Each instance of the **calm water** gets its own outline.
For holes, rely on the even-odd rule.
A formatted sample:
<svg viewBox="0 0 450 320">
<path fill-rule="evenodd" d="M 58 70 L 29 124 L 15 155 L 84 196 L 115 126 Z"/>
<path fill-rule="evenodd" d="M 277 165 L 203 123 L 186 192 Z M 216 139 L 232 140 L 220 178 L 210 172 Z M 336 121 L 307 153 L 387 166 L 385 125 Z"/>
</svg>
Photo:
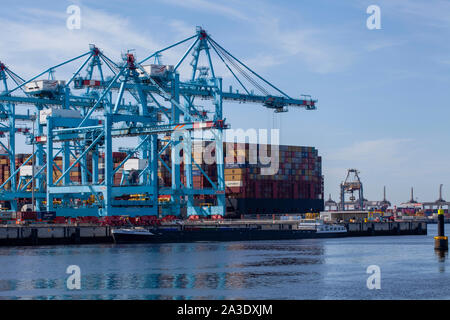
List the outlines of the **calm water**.
<svg viewBox="0 0 450 320">
<path fill-rule="evenodd" d="M 436 233 L 436 225 L 428 225 L 428 236 L 372 237 L 338 239 L 220 243 L 168 244 L 156 245 L 103 245 L 20 248 L 0 248 L 0 299 L 450 299 L 450 265 L 448 256 L 440 259 L 433 250 L 433 237 Z M 81 290 L 71 291 L 66 288 L 66 268 L 70 265 L 78 265 L 81 269 Z M 369 265 L 378 265 L 381 269 L 381 290 L 368 290 L 365 284 L 369 275 L 365 271 Z"/>
</svg>

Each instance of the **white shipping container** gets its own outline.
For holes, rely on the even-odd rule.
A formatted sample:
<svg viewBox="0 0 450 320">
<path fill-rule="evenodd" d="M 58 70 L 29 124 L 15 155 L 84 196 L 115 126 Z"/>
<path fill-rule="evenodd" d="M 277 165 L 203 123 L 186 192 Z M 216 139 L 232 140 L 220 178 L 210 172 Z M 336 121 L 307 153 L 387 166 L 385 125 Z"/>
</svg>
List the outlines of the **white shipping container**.
<svg viewBox="0 0 450 320">
<path fill-rule="evenodd" d="M 32 165 L 25 165 L 20 168 L 19 175 L 22 176 L 26 177 L 28 176 L 32 176 L 33 172 L 33 168 Z M 35 166 L 35 174 L 41 167 L 39 166 Z"/>
<path fill-rule="evenodd" d="M 127 171 L 138 170 L 142 171 L 143 170 L 147 167 L 148 163 L 148 160 L 144 159 L 130 159 L 126 161 L 123 167 L 123 169 Z"/>
<path fill-rule="evenodd" d="M 171 72 L 174 70 L 174 66 L 172 65 L 159 65 L 154 64 L 150 65 L 144 65 L 143 68 L 147 74 L 148 73 L 151 77 L 162 77 L 166 76 L 167 72 Z M 142 73 L 141 71 L 141 75 L 144 75 Z"/>
<path fill-rule="evenodd" d="M 50 115 L 54 117 L 63 118 L 81 118 L 81 114 L 79 111 L 75 110 L 67 109 L 62 109 L 50 108 L 48 109 L 40 110 L 39 117 L 40 124 L 46 124 L 47 122 L 47 117 Z"/>
<path fill-rule="evenodd" d="M 20 176 L 32 176 L 32 167 L 31 165 L 27 166 L 29 165 L 25 166 L 22 166 L 20 169 Z"/>
<path fill-rule="evenodd" d="M 225 185 L 228 187 L 242 187 L 242 181 L 225 181 Z"/>
<path fill-rule="evenodd" d="M 37 80 L 26 84 L 24 90 L 29 93 L 48 92 L 54 92 L 58 91 L 58 89 L 64 86 L 65 86 L 65 81 L 59 80 Z"/>
</svg>

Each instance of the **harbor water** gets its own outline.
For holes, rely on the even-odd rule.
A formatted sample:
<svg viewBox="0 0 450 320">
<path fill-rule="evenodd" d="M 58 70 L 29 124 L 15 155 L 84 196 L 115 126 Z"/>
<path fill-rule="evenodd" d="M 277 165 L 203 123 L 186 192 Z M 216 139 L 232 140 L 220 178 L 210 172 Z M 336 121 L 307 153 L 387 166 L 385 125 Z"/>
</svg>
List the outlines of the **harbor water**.
<svg viewBox="0 0 450 320">
<path fill-rule="evenodd" d="M 290 240 L 286 241 L 220 242 L 168 244 L 51 246 L 29 247 L 0 247 L 0 299 L 450 299 L 450 264 L 448 255 L 442 256 L 434 251 L 434 237 L 437 232 L 437 225 L 428 225 L 428 236 L 397 236 Z M 379 266 L 379 289 L 369 289 L 366 282 L 372 274 L 367 272 L 369 266 Z M 74 276 L 66 272 L 69 266 L 79 266 L 81 289 L 68 289 Z"/>
</svg>

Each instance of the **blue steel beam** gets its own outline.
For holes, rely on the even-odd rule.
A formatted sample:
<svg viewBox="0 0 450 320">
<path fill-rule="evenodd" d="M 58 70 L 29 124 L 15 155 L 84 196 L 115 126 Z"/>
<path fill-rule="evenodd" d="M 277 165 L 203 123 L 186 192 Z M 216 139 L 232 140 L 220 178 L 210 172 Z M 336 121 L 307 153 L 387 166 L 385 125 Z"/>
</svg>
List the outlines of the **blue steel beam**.
<svg viewBox="0 0 450 320">
<path fill-rule="evenodd" d="M 81 55 L 54 66 L 41 73 L 34 77 L 11 90 L 9 93 L 10 94 L 23 87 L 27 84 L 37 79 L 43 75 L 55 69 L 60 67 L 77 60 L 82 58 L 86 56 L 91 54 L 91 52 L 88 52 Z"/>
<path fill-rule="evenodd" d="M 190 37 L 176 43 L 158 51 L 157 51 L 144 59 L 138 63 L 141 65 L 157 55 L 161 54 L 161 53 L 166 51 L 179 45 L 193 39 L 197 37 L 197 35 L 194 35 Z"/>
<path fill-rule="evenodd" d="M 82 110 L 82 119 L 49 118 L 46 133 L 47 157 L 53 158 L 53 143 L 60 142 L 66 155 L 63 175 L 54 184 L 52 178 L 54 163 L 47 163 L 47 209 L 53 208 L 53 199 L 61 195 L 69 195 L 77 196 L 102 193 L 104 201 L 100 206 L 102 215 L 111 214 L 114 206 L 120 203 L 113 197 L 136 193 L 151 194 L 151 201 L 145 202 L 152 206 L 152 214 L 156 214 L 157 200 L 158 195 L 172 194 L 173 213 L 178 214 L 181 197 L 188 195 L 188 207 L 190 214 L 224 214 L 225 204 L 225 188 L 223 158 L 223 130 L 227 128 L 223 120 L 223 101 L 233 101 L 257 103 L 276 110 L 289 106 L 303 107 L 312 110 L 316 108 L 316 100 L 308 99 L 293 99 L 249 68 L 210 38 L 203 29 L 198 29 L 197 34 L 158 51 L 138 63 L 132 54 L 125 55 L 123 64 L 117 64 L 92 47 L 90 52 L 56 66 L 27 81 L 17 80 L 15 91 L 40 76 L 70 62 L 88 55 L 88 59 L 78 68 L 67 84 L 64 94 L 55 98 L 27 96 L 23 97 L 7 95 L 0 96 L 0 102 L 12 104 L 34 104 L 38 111 L 44 107 L 53 106 Z M 119 168 L 112 168 L 112 138 L 140 136 L 140 141 L 136 149 L 140 149 L 140 157 L 149 158 L 148 166 L 139 174 L 143 176 L 140 185 L 115 187 L 112 178 Z M 216 143 L 217 177 L 217 184 L 203 172 L 214 188 L 196 190 L 192 184 L 192 162 L 191 156 L 192 146 L 191 131 L 196 129 L 215 130 L 212 141 Z M 141 65 L 153 57 L 158 57 L 163 52 L 193 39 L 195 39 L 176 65 L 173 73 L 169 73 L 166 79 L 155 79 L 144 70 Z M 92 79 L 94 67 L 99 67 L 101 85 L 94 89 L 101 90 L 98 96 L 90 96 L 91 88 L 87 86 L 86 97 L 78 97 L 70 94 L 69 86 L 87 65 L 87 75 L 85 79 Z M 210 45 L 247 94 L 223 92 L 221 79 L 216 76 L 210 50 Z M 267 85 L 277 91 L 282 96 L 256 95 L 250 92 L 232 69 L 231 65 L 239 70 L 241 66 Z M 160 156 L 169 146 L 172 150 L 172 167 L 162 161 L 172 174 L 172 186 L 168 190 L 157 185 L 157 163 Z M 93 171 L 98 170 L 100 150 L 105 150 L 105 178 L 102 182 L 91 176 L 92 182 L 88 183 L 86 160 L 87 154 L 92 154 Z M 205 128 L 204 123 L 194 122 L 193 119 L 208 119 L 206 114 L 200 114 L 193 102 L 195 98 L 211 99 L 215 109 L 213 120 Z M 176 72 L 191 52 L 195 53 L 191 81 L 181 82 Z M 210 210 L 200 207 L 193 207 L 193 196 L 201 194 L 215 195 L 218 203 Z M 68 172 L 79 162 L 83 171 L 82 186 L 69 185 Z M 207 80 L 203 71 L 196 79 L 199 57 L 204 52 L 211 72 Z M 182 184 L 180 180 L 180 157 L 177 153 L 181 146 L 184 151 L 187 185 Z M 171 133 L 171 142 L 158 150 L 158 134 Z M 81 153 L 71 165 L 67 162 L 72 151 L 72 143 Z M 101 66 L 103 61 L 114 75 L 105 81 Z M 95 111 L 102 111 L 102 125 L 92 118 Z M 125 94 L 136 100 L 136 105 L 124 105 Z M 168 123 L 161 123 L 157 120 L 158 112 L 165 114 Z M 121 166 L 135 153 L 129 153 Z M 41 126 L 38 136 L 45 136 Z M 185 105 L 180 104 L 180 97 L 184 98 Z M 116 104 L 111 102 L 115 92 Z M 39 148 L 43 151 L 43 144 L 38 144 Z M 64 181 L 63 185 L 54 185 Z M 257 86 L 256 81 L 250 81 Z M 158 99 L 164 100 L 161 104 Z"/>
</svg>

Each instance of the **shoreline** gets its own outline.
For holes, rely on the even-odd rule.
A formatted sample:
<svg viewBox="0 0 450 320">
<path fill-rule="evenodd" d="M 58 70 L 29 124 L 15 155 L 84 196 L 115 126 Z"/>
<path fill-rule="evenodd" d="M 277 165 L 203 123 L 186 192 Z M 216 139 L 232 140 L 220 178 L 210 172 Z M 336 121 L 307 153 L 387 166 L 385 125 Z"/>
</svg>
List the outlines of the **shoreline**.
<svg viewBox="0 0 450 320">
<path fill-rule="evenodd" d="M 346 234 L 336 234 L 320 235 L 313 232 L 305 232 L 296 229 L 296 221 L 286 221 L 250 223 L 244 220 L 240 223 L 194 223 L 181 225 L 177 224 L 169 224 L 151 228 L 149 230 L 158 234 L 160 238 L 154 241 L 134 242 L 138 243 L 185 243 L 203 241 L 246 241 L 302 239 L 377 236 L 427 235 L 427 223 L 423 222 L 350 223 L 343 224 L 348 229 Z M 0 226 L 0 247 L 18 246 L 61 245 L 102 244 L 115 244 L 111 231 L 115 227 L 92 225 L 31 225 L 27 226 Z"/>
</svg>

